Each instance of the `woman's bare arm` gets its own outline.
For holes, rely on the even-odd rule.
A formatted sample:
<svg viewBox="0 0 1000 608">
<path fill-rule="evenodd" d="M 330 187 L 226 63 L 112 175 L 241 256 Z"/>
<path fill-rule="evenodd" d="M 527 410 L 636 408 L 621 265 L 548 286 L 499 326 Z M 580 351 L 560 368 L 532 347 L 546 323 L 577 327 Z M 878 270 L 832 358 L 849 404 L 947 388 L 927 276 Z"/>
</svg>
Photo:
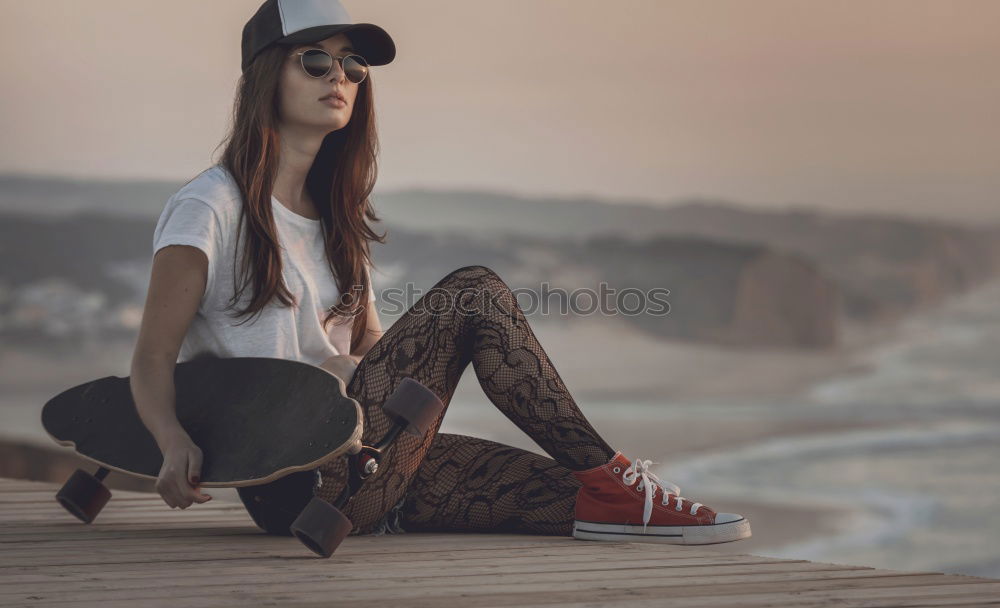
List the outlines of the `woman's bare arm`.
<svg viewBox="0 0 1000 608">
<path fill-rule="evenodd" d="M 177 357 L 185 335 L 204 295 L 208 276 L 208 258 L 199 248 L 183 245 L 170 245 L 159 250 L 154 257 L 149 287 L 140 329 L 132 360 L 130 382 L 132 394 L 139 416 L 154 438 L 164 456 L 164 462 L 156 488 L 170 506 L 185 508 L 193 502 L 206 502 L 211 496 L 198 493 L 192 486 L 198 484 L 201 464 L 201 451 L 193 442 L 176 417 L 174 375 Z"/>
<path fill-rule="evenodd" d="M 173 374 L 182 341 L 204 294 L 207 277 L 208 262 L 204 252 L 194 247 L 179 245 L 163 247 L 154 257 L 150 282 L 138 337 L 132 360 L 131 385 L 134 399 L 141 418 L 162 449 L 165 443 L 173 434 L 183 431 L 175 415 Z"/>
<path fill-rule="evenodd" d="M 377 307 L 374 301 L 367 306 L 367 330 L 365 335 L 357 347 L 349 354 L 358 362 L 368 352 L 381 337 L 384 332 L 381 325 L 377 311 Z"/>
</svg>

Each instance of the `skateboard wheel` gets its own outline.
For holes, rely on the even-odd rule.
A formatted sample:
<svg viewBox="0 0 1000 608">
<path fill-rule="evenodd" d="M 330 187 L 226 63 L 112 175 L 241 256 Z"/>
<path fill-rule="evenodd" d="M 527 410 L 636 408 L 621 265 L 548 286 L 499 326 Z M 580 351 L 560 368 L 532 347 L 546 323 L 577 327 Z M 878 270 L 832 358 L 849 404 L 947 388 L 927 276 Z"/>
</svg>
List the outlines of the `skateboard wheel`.
<svg viewBox="0 0 1000 608">
<path fill-rule="evenodd" d="M 413 435 L 420 436 L 425 435 L 443 410 L 445 406 L 435 393 L 417 381 L 410 378 L 403 378 L 396 388 L 383 405 L 384 411 L 401 419 L 407 424 L 405 431 Z"/>
<path fill-rule="evenodd" d="M 290 530 L 302 543 L 315 553 L 325 558 L 329 558 L 353 528 L 353 524 L 341 511 L 328 502 L 314 496 L 291 525 Z"/>
<path fill-rule="evenodd" d="M 112 493 L 100 480 L 83 470 L 77 469 L 56 495 L 56 499 L 64 508 L 87 525 L 93 521 L 110 499 Z"/>
</svg>

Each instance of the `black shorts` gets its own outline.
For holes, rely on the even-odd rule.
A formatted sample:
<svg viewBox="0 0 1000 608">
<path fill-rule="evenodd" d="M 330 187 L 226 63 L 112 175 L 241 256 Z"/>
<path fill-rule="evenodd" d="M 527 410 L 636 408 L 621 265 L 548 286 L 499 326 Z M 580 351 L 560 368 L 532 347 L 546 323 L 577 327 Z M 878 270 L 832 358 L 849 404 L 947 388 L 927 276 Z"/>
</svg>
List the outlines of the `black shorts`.
<svg viewBox="0 0 1000 608">
<path fill-rule="evenodd" d="M 270 534 L 292 536 L 289 527 L 313 497 L 313 489 L 316 479 L 316 471 L 309 470 L 289 474 L 276 481 L 261 485 L 236 488 L 243 503 L 256 525 Z"/>
</svg>

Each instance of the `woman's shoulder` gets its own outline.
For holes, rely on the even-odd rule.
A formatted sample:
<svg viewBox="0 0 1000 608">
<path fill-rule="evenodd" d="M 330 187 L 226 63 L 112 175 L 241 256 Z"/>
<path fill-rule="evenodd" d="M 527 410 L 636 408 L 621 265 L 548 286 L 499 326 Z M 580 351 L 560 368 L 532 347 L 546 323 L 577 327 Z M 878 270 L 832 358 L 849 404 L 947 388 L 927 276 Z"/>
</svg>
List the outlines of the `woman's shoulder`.
<svg viewBox="0 0 1000 608">
<path fill-rule="evenodd" d="M 215 164 L 201 172 L 185 184 L 171 197 L 171 201 L 180 201 L 188 199 L 195 199 L 207 204 L 219 216 L 220 220 L 232 220 L 241 206 L 241 197 L 239 189 L 229 172 L 220 164 Z"/>
</svg>

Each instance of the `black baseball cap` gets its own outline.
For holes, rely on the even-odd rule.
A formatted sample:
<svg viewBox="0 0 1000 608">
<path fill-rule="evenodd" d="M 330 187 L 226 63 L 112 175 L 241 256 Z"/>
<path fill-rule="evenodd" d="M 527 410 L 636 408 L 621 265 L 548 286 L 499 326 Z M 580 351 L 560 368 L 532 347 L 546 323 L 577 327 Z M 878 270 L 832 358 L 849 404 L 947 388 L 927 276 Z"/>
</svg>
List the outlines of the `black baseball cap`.
<svg viewBox="0 0 1000 608">
<path fill-rule="evenodd" d="M 266 0 L 244 26 L 242 38 L 242 72 L 246 71 L 260 52 L 275 43 L 294 45 L 312 43 L 342 33 L 348 35 L 354 48 L 372 66 L 389 64 L 395 58 L 395 45 L 388 33 L 379 26 L 368 23 L 354 23 L 346 10 L 338 0 Z"/>
</svg>

